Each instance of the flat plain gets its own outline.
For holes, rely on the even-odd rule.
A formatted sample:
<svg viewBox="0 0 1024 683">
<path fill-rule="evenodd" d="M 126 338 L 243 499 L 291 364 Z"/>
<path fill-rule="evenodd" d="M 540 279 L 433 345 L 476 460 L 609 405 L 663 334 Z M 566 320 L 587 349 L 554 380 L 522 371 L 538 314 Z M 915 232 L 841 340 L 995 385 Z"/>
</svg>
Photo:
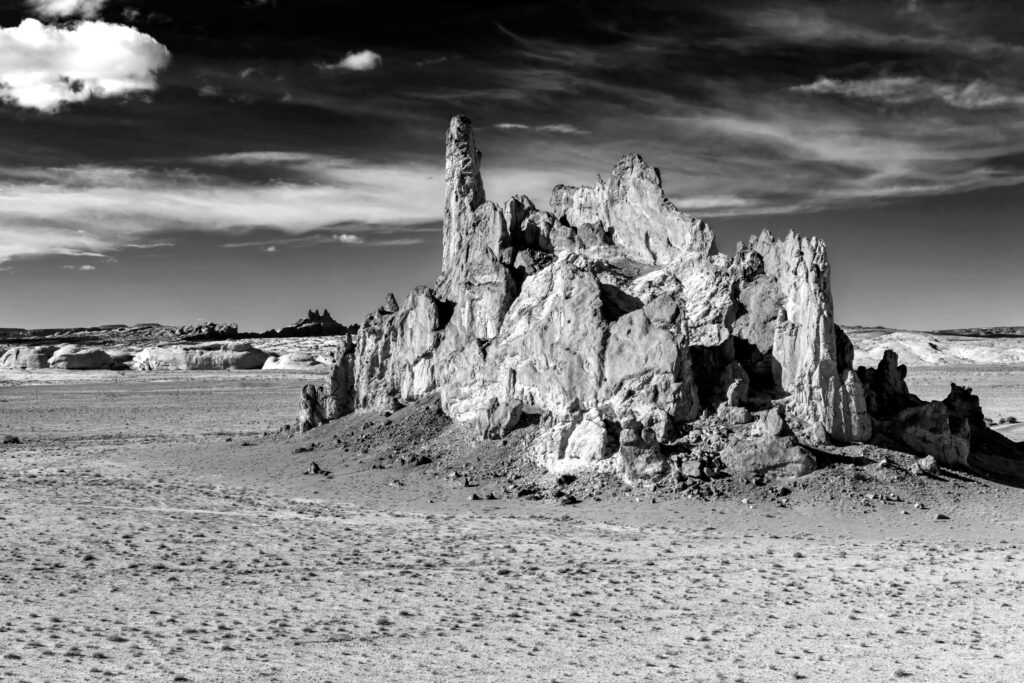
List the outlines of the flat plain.
<svg viewBox="0 0 1024 683">
<path fill-rule="evenodd" d="M 1019 597 L 1024 586 L 1024 493 L 955 473 L 928 480 L 883 478 L 874 463 L 845 464 L 839 489 L 814 475 L 792 485 L 785 505 L 762 490 L 705 500 L 658 495 L 647 490 L 601 495 L 572 506 L 515 498 L 468 500 L 505 484 L 475 474 L 474 446 L 463 430 L 425 431 L 400 449 L 418 453 L 450 452 L 445 467 L 465 453 L 466 486 L 435 467 L 399 466 L 382 450 L 395 444 L 367 436 L 428 413 L 429 406 L 411 406 L 390 416 L 355 416 L 297 438 L 277 431 L 295 416 L 299 388 L 320 376 L 306 373 L 68 373 L 11 371 L 0 375 L 0 434 L 16 435 L 22 443 L 0 446 L 0 595 L 0 680 L 191 680 L 195 681 L 518 680 L 1017 680 L 1024 665 Z M 1017 366 L 911 369 L 910 387 L 925 398 L 943 398 L 951 381 L 974 386 L 989 417 L 1024 416 L 1024 371 Z M 312 459 L 330 474 L 303 475 Z"/>
</svg>

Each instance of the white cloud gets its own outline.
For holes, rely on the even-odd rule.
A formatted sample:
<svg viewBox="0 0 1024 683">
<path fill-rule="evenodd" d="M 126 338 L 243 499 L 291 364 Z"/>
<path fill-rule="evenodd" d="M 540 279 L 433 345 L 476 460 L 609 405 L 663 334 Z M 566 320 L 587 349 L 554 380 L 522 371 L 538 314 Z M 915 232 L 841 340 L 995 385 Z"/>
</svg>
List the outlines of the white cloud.
<svg viewBox="0 0 1024 683">
<path fill-rule="evenodd" d="M 836 80 L 820 76 L 814 83 L 790 88 L 796 92 L 827 95 L 837 95 L 849 98 L 875 100 L 890 104 L 906 104 L 930 100 L 938 100 L 956 108 L 972 110 L 1024 105 L 1024 95 L 1006 92 L 986 81 L 976 80 L 964 86 L 915 77 L 881 77 L 856 80 Z"/>
<path fill-rule="evenodd" d="M 36 14 L 48 18 L 60 18 L 76 16 L 87 18 L 95 18 L 106 4 L 108 0 L 29 0 L 30 7 Z"/>
<path fill-rule="evenodd" d="M 381 55 L 369 49 L 354 52 L 350 52 L 338 62 L 333 64 L 322 64 L 320 68 L 330 70 L 369 71 L 379 68 L 383 63 Z"/>
<path fill-rule="evenodd" d="M 268 253 L 273 253 L 277 251 L 277 247 L 274 245 L 270 245 L 266 247 L 262 250 Z"/>
<path fill-rule="evenodd" d="M 96 270 L 95 266 L 86 264 L 78 266 L 72 265 L 64 265 L 60 267 L 63 269 L 69 270 L 88 271 L 94 271 Z"/>
<path fill-rule="evenodd" d="M 365 240 L 361 236 L 353 234 L 340 233 L 332 236 L 336 241 L 346 244 L 361 244 Z"/>
<path fill-rule="evenodd" d="M 130 27 L 93 21 L 84 21 L 69 27 L 47 26 L 35 19 L 25 19 L 19 26 L 0 29 L 0 98 L 9 103 L 46 112 L 53 112 L 66 103 L 81 102 L 93 97 L 114 97 L 133 93 L 153 91 L 157 88 L 156 73 L 169 65 L 171 55 L 167 48 L 153 38 Z"/>
</svg>

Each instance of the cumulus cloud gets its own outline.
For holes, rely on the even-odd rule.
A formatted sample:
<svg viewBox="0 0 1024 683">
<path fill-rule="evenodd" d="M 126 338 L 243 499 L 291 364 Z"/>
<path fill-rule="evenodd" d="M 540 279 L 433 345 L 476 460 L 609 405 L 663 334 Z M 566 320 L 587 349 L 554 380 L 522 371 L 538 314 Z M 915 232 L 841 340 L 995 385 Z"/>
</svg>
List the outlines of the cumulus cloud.
<svg viewBox="0 0 1024 683">
<path fill-rule="evenodd" d="M 270 245 L 265 247 L 262 250 L 268 253 L 273 253 L 277 251 L 277 247 L 274 245 Z"/>
<path fill-rule="evenodd" d="M 127 26 L 94 21 L 84 21 L 71 26 L 47 26 L 35 19 L 25 19 L 19 26 L 0 29 L 0 98 L 8 103 L 45 112 L 54 112 L 64 104 L 84 101 L 94 97 L 105 98 L 156 90 L 156 74 L 170 63 L 171 55 L 168 49 L 150 36 Z"/>
<path fill-rule="evenodd" d="M 360 244 L 364 241 L 363 237 L 358 235 L 345 233 L 340 233 L 332 236 L 333 239 L 344 244 Z"/>
<path fill-rule="evenodd" d="M 86 271 L 94 271 L 96 270 L 95 266 L 87 264 L 78 266 L 72 265 L 64 265 L 60 267 L 63 269 L 69 270 Z"/>
<path fill-rule="evenodd" d="M 969 110 L 998 108 L 1024 105 L 1024 95 L 1005 91 L 986 81 L 975 80 L 965 85 L 946 83 L 918 77 L 883 77 L 855 80 L 836 80 L 825 77 L 820 77 L 812 83 L 791 88 L 796 92 L 824 95 L 835 95 L 855 99 L 875 100 L 889 104 L 907 104 L 930 100 L 941 101 L 952 107 Z"/>
<path fill-rule="evenodd" d="M 360 51 L 350 52 L 337 63 L 321 65 L 322 69 L 332 70 L 367 71 L 375 70 L 380 67 L 383 63 L 381 55 L 371 50 L 366 49 Z"/>
<path fill-rule="evenodd" d="M 78 16 L 88 18 L 95 18 L 106 4 L 108 0 L 29 0 L 29 6 L 34 13 L 47 18 L 61 18 Z"/>
</svg>

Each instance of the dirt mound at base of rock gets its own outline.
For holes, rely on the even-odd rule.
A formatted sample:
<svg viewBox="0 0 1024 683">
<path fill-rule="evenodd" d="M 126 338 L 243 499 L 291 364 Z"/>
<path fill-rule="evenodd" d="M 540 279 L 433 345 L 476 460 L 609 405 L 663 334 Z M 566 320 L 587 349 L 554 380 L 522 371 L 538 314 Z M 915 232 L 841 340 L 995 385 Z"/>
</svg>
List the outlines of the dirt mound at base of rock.
<svg viewBox="0 0 1024 683">
<path fill-rule="evenodd" d="M 523 456 L 543 433 L 536 421 L 528 417 L 502 439 L 482 439 L 477 424 L 454 422 L 444 414 L 439 397 L 433 395 L 392 411 L 355 413 L 300 434 L 289 424 L 274 438 L 286 437 L 294 452 L 311 453 L 362 463 L 368 468 L 387 471 L 388 484 L 397 488 L 438 487 L 464 491 L 467 501 L 521 498 L 562 505 L 614 499 L 642 501 L 684 498 L 706 500 L 729 499 L 753 504 L 786 507 L 795 503 L 824 503 L 852 511 L 882 506 L 942 506 L 947 488 L 969 482 L 987 485 L 973 476 L 942 469 L 932 473 L 922 471 L 915 456 L 871 445 L 799 447 L 818 469 L 799 477 L 787 467 L 771 467 L 763 472 L 729 471 L 727 459 L 718 454 L 734 437 L 741 443 L 762 440 L 794 439 L 793 435 L 749 434 L 767 420 L 762 415 L 756 424 L 730 426 L 709 417 L 695 422 L 691 433 L 669 455 L 667 474 L 656 481 L 639 480 L 630 486 L 611 466 L 570 473 L 552 473 Z"/>
</svg>

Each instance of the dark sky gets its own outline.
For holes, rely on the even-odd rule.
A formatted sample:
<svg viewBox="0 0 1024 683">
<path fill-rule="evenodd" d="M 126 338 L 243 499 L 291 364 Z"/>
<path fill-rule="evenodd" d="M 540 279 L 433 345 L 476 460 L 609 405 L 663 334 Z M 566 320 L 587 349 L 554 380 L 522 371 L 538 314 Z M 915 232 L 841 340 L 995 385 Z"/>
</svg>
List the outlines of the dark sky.
<svg viewBox="0 0 1024 683">
<path fill-rule="evenodd" d="M 222 321 L 253 329 L 279 327 L 315 307 L 327 307 L 340 321 L 357 322 L 392 290 L 399 296 L 434 279 L 439 271 L 444 131 L 452 114 L 467 113 L 476 124 L 489 199 L 525 192 L 544 207 L 554 183 L 589 183 L 630 151 L 661 168 L 668 193 L 680 207 L 710 222 L 724 251 L 760 228 L 820 235 L 829 243 L 838 320 L 853 324 L 880 324 L 918 329 L 1024 323 L 1024 116 L 1024 22 L 1007 2 L 671 2 L 364 2 L 296 0 L 32 0 L 0 5 L 0 327 L 42 327 L 112 323 Z"/>
</svg>

